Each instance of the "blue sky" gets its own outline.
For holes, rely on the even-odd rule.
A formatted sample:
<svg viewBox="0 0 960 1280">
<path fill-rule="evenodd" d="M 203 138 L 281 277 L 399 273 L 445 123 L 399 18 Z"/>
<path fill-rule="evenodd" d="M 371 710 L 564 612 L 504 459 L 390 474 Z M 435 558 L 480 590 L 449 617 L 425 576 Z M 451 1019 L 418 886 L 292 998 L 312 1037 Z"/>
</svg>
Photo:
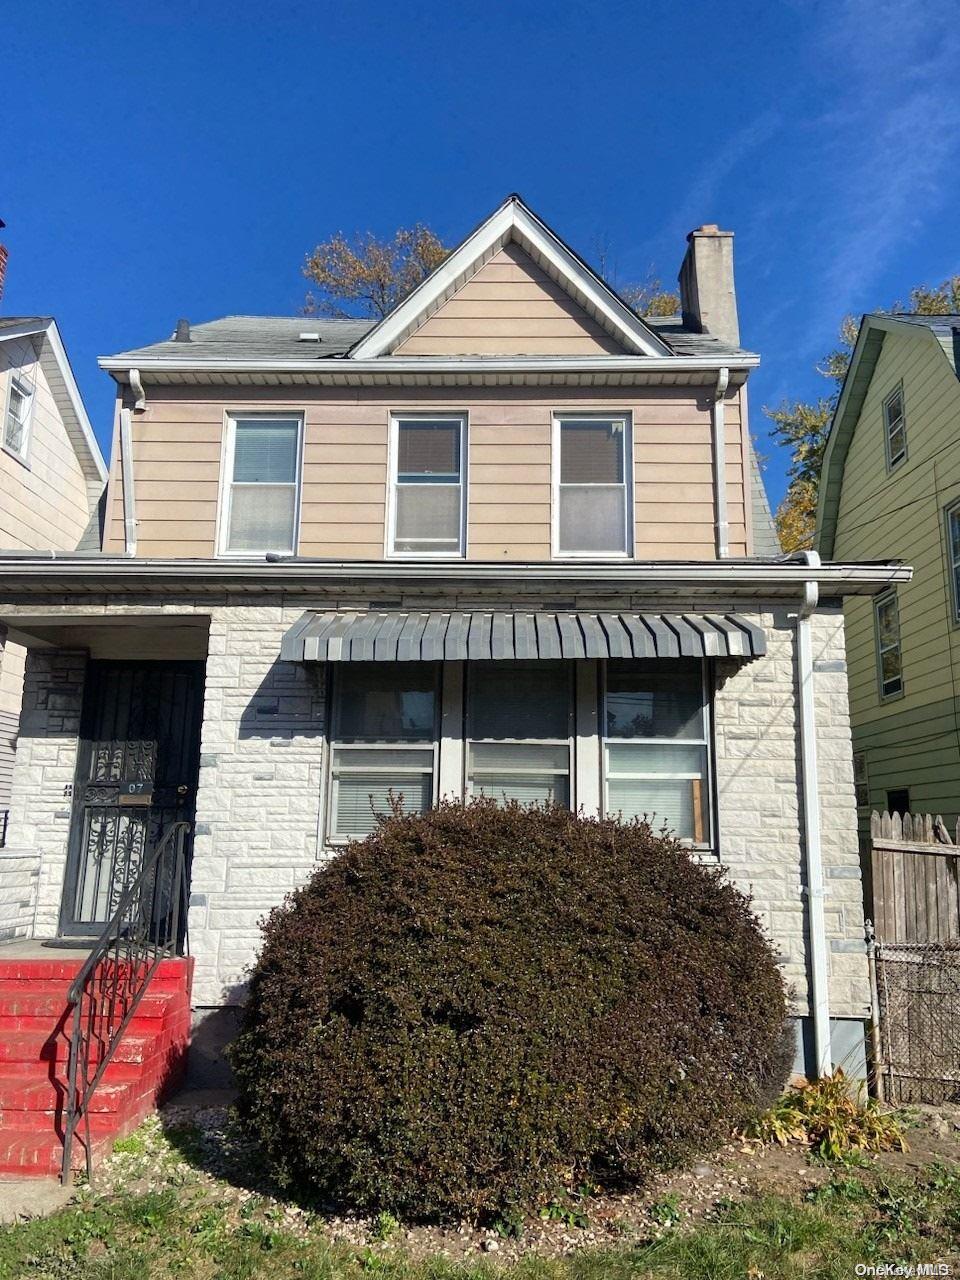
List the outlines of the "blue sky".
<svg viewBox="0 0 960 1280">
<path fill-rule="evenodd" d="M 0 204 L 11 261 L 0 314 L 56 314 L 98 435 L 105 441 L 112 410 L 112 382 L 95 367 L 96 356 L 167 336 L 179 315 L 198 321 L 233 312 L 293 314 L 303 299 L 302 259 L 314 244 L 336 230 L 390 232 L 398 225 L 424 220 L 453 243 L 515 189 L 586 258 L 605 244 L 620 283 L 656 272 L 672 282 L 691 226 L 714 221 L 735 231 L 742 337 L 765 361 L 751 380 L 752 428 L 767 459 L 766 479 L 774 502 L 782 495 L 786 460 L 767 439 L 761 405 L 822 391 L 812 364 L 832 344 L 841 315 L 888 304 L 917 284 L 960 272 L 960 88 L 960 23 L 947 0 L 627 0 L 408 0 L 404 3 L 232 2 L 53 3 L 6 5 L 0 107 L 5 125 Z"/>
</svg>

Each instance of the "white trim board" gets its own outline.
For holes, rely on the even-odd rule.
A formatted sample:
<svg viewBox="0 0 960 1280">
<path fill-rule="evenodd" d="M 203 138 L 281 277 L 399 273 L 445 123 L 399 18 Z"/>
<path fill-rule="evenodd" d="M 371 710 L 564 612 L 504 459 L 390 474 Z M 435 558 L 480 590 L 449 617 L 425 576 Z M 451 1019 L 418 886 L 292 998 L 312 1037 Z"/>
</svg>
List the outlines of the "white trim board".
<svg viewBox="0 0 960 1280">
<path fill-rule="evenodd" d="M 510 196 L 438 266 L 413 292 L 355 345 L 346 358 L 361 361 L 388 355 L 506 243 L 516 242 L 629 352 L 651 357 L 672 357 L 669 347 L 543 222 L 515 194 Z"/>
</svg>

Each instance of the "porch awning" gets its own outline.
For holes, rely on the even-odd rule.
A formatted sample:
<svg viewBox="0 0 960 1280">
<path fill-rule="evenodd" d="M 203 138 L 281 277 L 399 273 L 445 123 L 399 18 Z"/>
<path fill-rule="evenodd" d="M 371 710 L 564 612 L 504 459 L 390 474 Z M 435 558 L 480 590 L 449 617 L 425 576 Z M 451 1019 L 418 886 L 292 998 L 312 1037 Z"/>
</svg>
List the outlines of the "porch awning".
<svg viewBox="0 0 960 1280">
<path fill-rule="evenodd" d="M 307 612 L 288 631 L 281 642 L 281 659 L 296 662 L 366 662 L 593 658 L 758 657 L 766 652 L 765 632 L 740 614 L 679 614 L 507 612 Z"/>
</svg>

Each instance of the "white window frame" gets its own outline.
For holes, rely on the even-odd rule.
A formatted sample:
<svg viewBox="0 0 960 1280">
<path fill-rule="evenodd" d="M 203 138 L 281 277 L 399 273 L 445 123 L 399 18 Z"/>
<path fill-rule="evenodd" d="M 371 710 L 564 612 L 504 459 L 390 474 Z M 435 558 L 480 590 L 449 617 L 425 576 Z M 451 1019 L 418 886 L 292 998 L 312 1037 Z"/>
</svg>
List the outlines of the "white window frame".
<svg viewBox="0 0 960 1280">
<path fill-rule="evenodd" d="M 327 685 L 327 705 L 330 709 L 330 729 L 326 739 L 325 800 L 325 813 L 321 815 L 326 847 L 341 847 L 366 837 L 336 832 L 335 826 L 338 809 L 338 778 L 334 763 L 336 752 L 356 750 L 411 751 L 432 752 L 432 783 L 430 807 L 435 807 L 438 802 L 440 779 L 440 750 L 445 668 L 446 663 L 438 662 L 433 664 L 435 675 L 434 704 L 434 727 L 432 740 L 393 742 L 371 740 L 343 742 L 340 738 L 340 692 L 336 680 L 344 664 L 330 663 Z M 382 769 L 385 775 L 395 771 L 392 767 Z M 377 771 L 365 765 L 361 772 Z"/>
<path fill-rule="evenodd" d="M 960 527 L 960 499 L 947 506 L 944 511 L 945 529 L 945 551 L 948 571 L 950 578 L 950 591 L 953 625 L 960 625 L 960 571 L 960 559 L 954 559 L 953 544 L 953 526 L 955 521 Z"/>
<path fill-rule="evenodd" d="M 463 410 L 440 411 L 434 408 L 423 412 L 413 409 L 390 412 L 389 468 L 387 484 L 385 554 L 387 559 L 410 560 L 428 559 L 459 560 L 466 558 L 467 544 L 469 413 Z M 459 458 L 460 462 L 460 516 L 458 532 L 459 540 L 458 549 L 451 551 L 399 551 L 395 549 L 396 533 L 399 440 L 400 424 L 405 421 L 427 421 L 458 422 L 460 426 Z"/>
<path fill-rule="evenodd" d="M 482 793 L 474 790 L 471 777 L 471 747 L 478 744 L 556 746 L 566 746 L 568 751 L 568 794 L 570 811 L 576 813 L 578 804 L 577 797 L 576 715 L 577 708 L 576 668 L 572 659 L 559 659 L 563 664 L 568 687 L 567 717 L 568 733 L 567 738 L 479 738 L 474 736 L 472 730 L 473 710 L 472 681 L 476 663 L 468 663 L 464 685 L 463 746 L 463 793 L 465 798 L 469 799 Z M 522 774 L 543 774 L 543 768 L 517 769 L 504 769 L 499 772 Z M 534 658 L 531 662 L 541 661 Z"/>
<path fill-rule="evenodd" d="M 887 471 L 892 472 L 908 460 L 908 446 L 906 420 L 905 401 L 902 381 L 884 397 L 882 406 L 885 454 Z M 891 441 L 892 430 L 899 426 L 903 441 L 902 451 L 898 456 L 894 457 L 892 452 Z M 889 412 L 890 406 L 897 396 L 900 401 L 900 417 L 891 423 Z"/>
<path fill-rule="evenodd" d="M 255 410 L 231 409 L 224 415 L 223 442 L 221 460 L 216 542 L 219 557 L 259 559 L 268 554 L 297 555 L 299 550 L 302 495 L 302 480 L 304 441 L 304 414 L 302 410 L 289 410 L 282 407 L 272 411 L 265 410 L 261 404 Z M 288 420 L 297 422 L 297 451 L 294 487 L 293 544 L 291 549 L 269 547 L 253 550 L 230 550 L 229 543 L 236 428 L 238 420 L 245 421 L 257 419 Z"/>
<path fill-rule="evenodd" d="M 612 737 L 607 734 L 608 664 L 606 660 L 601 661 L 601 701 L 599 730 L 602 784 L 602 800 L 604 817 L 615 817 L 620 810 L 611 809 L 609 794 L 610 775 L 607 762 L 607 748 L 609 744 L 668 745 L 686 744 L 705 747 L 705 773 L 703 779 L 703 798 L 705 802 L 706 828 L 703 842 L 686 837 L 678 837 L 683 845 L 701 852 L 713 851 L 716 847 L 717 821 L 714 782 L 713 717 L 712 676 L 707 659 L 701 659 L 701 709 L 703 720 L 703 737 L 698 739 L 669 737 L 629 738 Z M 640 781 L 661 779 L 665 777 L 684 777 L 693 775 L 675 775 L 632 773 L 615 776 Z"/>
<path fill-rule="evenodd" d="M 5 400 L 0 444 L 5 452 L 24 465 L 28 464 L 31 439 L 36 387 L 27 381 L 23 374 L 10 369 Z M 26 400 L 26 412 L 21 422 L 22 432 L 21 449 L 16 449 L 7 442 L 7 430 L 11 409 L 12 394 L 15 389 Z"/>
<path fill-rule="evenodd" d="M 874 599 L 874 624 L 878 693 L 881 702 L 887 702 L 903 697 L 905 689 L 903 643 L 900 617 L 898 593 L 894 590 L 885 592 Z M 900 662 L 899 688 L 888 692 L 884 691 L 884 684 L 882 660 L 884 653 L 895 648 L 899 652 Z M 882 609 L 891 604 L 896 614 L 897 634 L 897 645 L 889 645 L 884 648 L 881 644 L 881 633 L 880 614 Z"/>
<path fill-rule="evenodd" d="M 581 407 L 572 411 L 554 410 L 552 416 L 551 471 L 551 531 L 552 557 L 557 559 L 584 560 L 604 559 L 625 560 L 633 558 L 635 545 L 634 509 L 633 438 L 634 432 L 632 411 L 606 410 L 600 409 L 588 411 Z M 560 549 L 561 434 L 563 422 L 575 420 L 591 422 L 623 421 L 623 484 L 625 491 L 625 538 L 623 551 L 589 551 L 579 552 Z"/>
</svg>

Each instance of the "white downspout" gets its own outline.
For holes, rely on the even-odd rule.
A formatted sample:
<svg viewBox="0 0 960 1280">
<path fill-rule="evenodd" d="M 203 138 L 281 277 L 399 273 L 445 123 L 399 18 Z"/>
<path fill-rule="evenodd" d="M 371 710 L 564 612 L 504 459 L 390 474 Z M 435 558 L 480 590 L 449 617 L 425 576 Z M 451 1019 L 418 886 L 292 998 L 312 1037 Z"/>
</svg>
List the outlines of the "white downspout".
<svg viewBox="0 0 960 1280">
<path fill-rule="evenodd" d="M 797 652 L 799 695 L 799 725 L 801 756 L 801 804 L 805 834 L 804 851 L 808 906 L 808 919 L 811 954 L 811 981 L 810 1004 L 813 1019 L 816 1071 L 818 1076 L 830 1075 L 832 1068 L 828 958 L 824 908 L 824 890 L 813 674 L 813 643 L 811 618 L 818 604 L 819 590 L 816 580 L 804 583 L 804 596 L 797 615 Z M 820 567 L 820 557 L 816 551 L 797 552 L 797 557 L 812 568 Z"/>
<path fill-rule="evenodd" d="M 121 467 L 124 525 L 125 556 L 134 557 L 137 551 L 137 524 L 135 510 L 135 499 L 132 442 L 132 411 L 123 405 L 120 410 L 120 433 Z"/>
<path fill-rule="evenodd" d="M 712 454 L 715 501 L 715 542 L 717 559 L 723 559 L 729 557 L 729 527 L 727 513 L 726 481 L 725 477 L 726 451 L 724 398 L 729 382 L 729 368 L 721 368 L 718 373 L 715 397 L 712 406 Z"/>
</svg>

